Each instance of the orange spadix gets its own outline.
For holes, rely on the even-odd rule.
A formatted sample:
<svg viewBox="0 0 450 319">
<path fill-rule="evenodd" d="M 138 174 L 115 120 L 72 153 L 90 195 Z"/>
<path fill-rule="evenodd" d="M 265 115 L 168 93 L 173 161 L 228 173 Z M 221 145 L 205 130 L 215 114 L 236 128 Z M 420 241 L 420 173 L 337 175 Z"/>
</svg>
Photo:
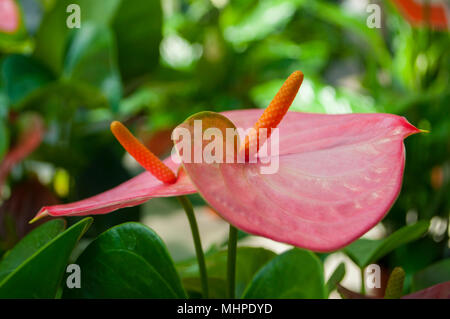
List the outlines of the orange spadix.
<svg viewBox="0 0 450 319">
<path fill-rule="evenodd" d="M 169 183 L 170 184 L 175 182 L 177 178 L 173 171 L 168 167 L 156 156 L 149 150 L 135 137 L 132 134 L 123 124 L 117 121 L 113 121 L 110 127 L 112 132 L 118 141 L 131 156 L 143 167 L 159 180 L 165 183 Z"/>
<path fill-rule="evenodd" d="M 246 136 L 244 145 L 242 146 L 245 147 L 246 160 L 249 156 L 249 150 L 253 149 L 256 143 L 256 150 L 257 152 L 264 141 L 260 141 L 259 138 L 260 129 L 267 129 L 266 138 L 269 138 L 271 133 L 271 129 L 276 128 L 287 112 L 295 97 L 302 83 L 304 76 L 301 71 L 295 71 L 288 77 L 269 105 L 265 110 L 254 126 L 254 129 Z"/>
</svg>

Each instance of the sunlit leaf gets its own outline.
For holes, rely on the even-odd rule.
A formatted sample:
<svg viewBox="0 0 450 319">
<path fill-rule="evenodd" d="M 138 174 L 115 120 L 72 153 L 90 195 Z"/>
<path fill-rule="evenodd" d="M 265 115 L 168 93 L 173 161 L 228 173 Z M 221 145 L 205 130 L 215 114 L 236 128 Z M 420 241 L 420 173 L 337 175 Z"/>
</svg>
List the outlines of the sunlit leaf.
<svg viewBox="0 0 450 319">
<path fill-rule="evenodd" d="M 297 7 L 297 3 L 302 2 L 302 0 L 291 1 L 283 0 L 284 1 L 272 0 L 263 0 L 265 1 L 260 1 L 249 11 L 242 17 L 233 17 L 233 14 L 227 14 L 225 11 L 225 18 L 221 21 L 225 25 L 224 34 L 226 39 L 234 45 L 238 47 L 252 41 L 261 40 L 269 34 L 282 29 L 289 21 L 293 16 Z"/>
</svg>

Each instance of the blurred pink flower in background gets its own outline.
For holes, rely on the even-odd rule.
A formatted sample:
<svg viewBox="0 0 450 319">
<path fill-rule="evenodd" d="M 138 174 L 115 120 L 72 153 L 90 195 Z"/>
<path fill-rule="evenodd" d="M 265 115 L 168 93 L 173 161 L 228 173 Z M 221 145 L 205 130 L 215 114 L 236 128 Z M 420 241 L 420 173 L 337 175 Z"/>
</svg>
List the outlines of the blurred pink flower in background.
<svg viewBox="0 0 450 319">
<path fill-rule="evenodd" d="M 16 31 L 19 27 L 19 10 L 14 0 L 0 0 L 0 32 L 5 32 L 12 33 Z"/>
</svg>

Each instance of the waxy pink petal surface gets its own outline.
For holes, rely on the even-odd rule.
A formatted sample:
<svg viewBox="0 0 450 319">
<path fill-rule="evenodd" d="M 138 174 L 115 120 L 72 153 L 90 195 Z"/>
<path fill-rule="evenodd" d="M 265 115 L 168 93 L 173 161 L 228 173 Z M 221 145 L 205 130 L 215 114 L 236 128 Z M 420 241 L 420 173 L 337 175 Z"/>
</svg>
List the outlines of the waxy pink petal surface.
<svg viewBox="0 0 450 319">
<path fill-rule="evenodd" d="M 185 173 L 181 171 L 176 182 L 172 184 L 164 184 L 149 173 L 145 172 L 112 189 L 92 197 L 79 201 L 67 204 L 43 207 L 36 216 L 46 215 L 57 216 L 78 216 L 104 214 L 114 211 L 121 208 L 139 205 L 152 198 L 159 197 L 169 197 L 195 193 L 196 190 Z M 163 162 L 176 173 L 180 164 L 174 163 L 170 157 Z"/>
<path fill-rule="evenodd" d="M 241 163 L 227 164 L 183 163 L 187 173 L 205 200 L 230 223 L 244 231 L 315 251 L 334 251 L 357 239 L 380 221 L 393 204 L 401 188 L 405 157 L 403 138 L 419 131 L 402 117 L 388 114 L 360 114 L 330 115 L 288 112 L 279 126 L 279 171 L 274 174 L 260 174 L 261 163 L 245 164 Z M 259 110 L 245 110 L 222 113 L 239 128 L 247 129 L 252 127 L 263 111 Z M 271 143 L 272 136 L 266 143 Z"/>
</svg>

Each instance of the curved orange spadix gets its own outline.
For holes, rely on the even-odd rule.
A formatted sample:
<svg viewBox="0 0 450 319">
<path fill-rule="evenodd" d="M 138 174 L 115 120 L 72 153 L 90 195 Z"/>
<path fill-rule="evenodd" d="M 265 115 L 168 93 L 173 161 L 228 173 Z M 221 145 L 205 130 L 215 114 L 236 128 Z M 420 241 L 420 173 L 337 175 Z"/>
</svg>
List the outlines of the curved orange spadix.
<svg viewBox="0 0 450 319">
<path fill-rule="evenodd" d="M 118 141 L 131 156 L 143 167 L 159 180 L 165 183 L 173 184 L 177 178 L 173 171 L 168 167 L 156 156 L 149 150 L 135 137 L 132 134 L 123 124 L 117 121 L 112 122 L 110 127 L 112 132 Z"/>
</svg>

